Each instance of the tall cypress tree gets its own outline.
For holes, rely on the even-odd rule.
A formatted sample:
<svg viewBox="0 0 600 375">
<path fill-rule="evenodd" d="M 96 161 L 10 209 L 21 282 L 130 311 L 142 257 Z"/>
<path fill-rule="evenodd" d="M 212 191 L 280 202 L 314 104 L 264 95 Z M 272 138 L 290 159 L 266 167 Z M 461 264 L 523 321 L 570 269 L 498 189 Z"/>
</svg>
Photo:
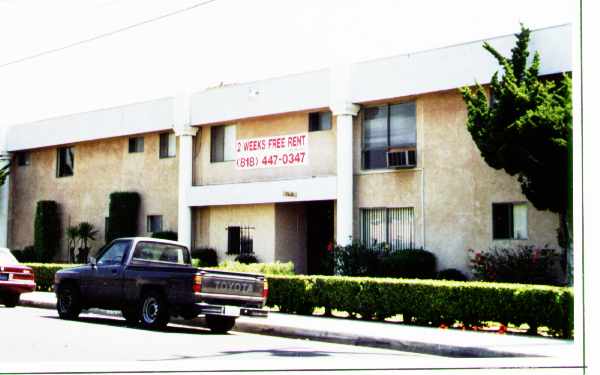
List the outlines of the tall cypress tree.
<svg viewBox="0 0 600 375">
<path fill-rule="evenodd" d="M 491 78 L 489 100 L 482 85 L 477 84 L 473 90 L 467 87 L 461 89 L 468 113 L 467 128 L 487 164 L 496 169 L 504 169 L 509 175 L 517 177 L 524 195 L 539 210 L 548 210 L 559 214 L 560 224 L 558 231 L 559 243 L 564 249 L 564 263 L 570 284 L 572 276 L 572 241 L 570 229 L 572 225 L 572 123 L 571 79 L 568 73 L 559 78 L 539 77 L 540 55 L 535 51 L 531 64 L 527 66 L 530 31 L 522 25 L 520 33 L 516 34 L 517 42 L 513 49 L 511 58 L 506 58 L 486 42 L 483 47 L 495 57 L 503 71 L 502 77 L 497 71 Z"/>
</svg>

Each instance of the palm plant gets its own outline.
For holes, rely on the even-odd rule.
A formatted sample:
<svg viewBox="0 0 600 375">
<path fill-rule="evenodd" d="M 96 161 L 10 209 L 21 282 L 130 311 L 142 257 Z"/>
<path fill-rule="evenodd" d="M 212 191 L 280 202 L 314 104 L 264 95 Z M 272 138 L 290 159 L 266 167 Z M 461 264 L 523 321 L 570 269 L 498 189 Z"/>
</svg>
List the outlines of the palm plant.
<svg viewBox="0 0 600 375">
<path fill-rule="evenodd" d="M 77 226 L 69 226 L 66 231 L 66 235 L 68 240 L 69 259 L 70 263 L 75 261 L 75 256 L 74 251 L 77 246 L 77 245 L 79 238 L 79 227 Z"/>
<path fill-rule="evenodd" d="M 79 249 L 78 255 L 78 259 L 80 263 L 86 262 L 88 254 L 90 249 L 88 246 L 88 240 L 95 240 L 95 237 L 98 232 L 94 227 L 94 225 L 88 222 L 82 222 L 77 226 L 78 235 L 80 239 L 82 245 Z"/>
</svg>

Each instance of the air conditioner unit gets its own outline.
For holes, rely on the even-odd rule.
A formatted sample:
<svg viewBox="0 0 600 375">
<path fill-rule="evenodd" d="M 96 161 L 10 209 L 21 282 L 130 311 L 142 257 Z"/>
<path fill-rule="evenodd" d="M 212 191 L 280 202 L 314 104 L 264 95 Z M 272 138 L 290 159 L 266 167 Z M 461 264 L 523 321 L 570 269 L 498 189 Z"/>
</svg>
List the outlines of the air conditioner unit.
<svg viewBox="0 0 600 375">
<path fill-rule="evenodd" d="M 389 168 L 397 169 L 402 168 L 412 168 L 416 167 L 416 148 L 399 148 L 397 149 L 392 149 L 388 150 L 386 154 L 387 166 Z"/>
</svg>

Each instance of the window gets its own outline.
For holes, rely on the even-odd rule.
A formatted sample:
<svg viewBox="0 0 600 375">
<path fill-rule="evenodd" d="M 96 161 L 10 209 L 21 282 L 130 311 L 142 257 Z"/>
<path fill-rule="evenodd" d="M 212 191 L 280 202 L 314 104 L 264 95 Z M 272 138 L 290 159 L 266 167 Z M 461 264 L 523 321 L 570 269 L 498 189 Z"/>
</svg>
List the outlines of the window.
<svg viewBox="0 0 600 375">
<path fill-rule="evenodd" d="M 325 130 L 330 130 L 332 126 L 331 123 L 331 112 L 327 111 L 328 112 L 319 112 L 309 113 L 309 132 Z"/>
<path fill-rule="evenodd" d="M 494 203 L 492 206 L 493 232 L 493 239 L 507 239 L 522 240 L 528 238 L 527 227 L 527 203 Z"/>
<path fill-rule="evenodd" d="M 147 218 L 147 232 L 155 233 L 157 232 L 161 232 L 163 227 L 162 220 L 162 215 L 148 215 Z"/>
<path fill-rule="evenodd" d="M 416 108 L 414 102 L 405 103 L 367 108 L 364 109 L 363 116 L 362 147 L 362 169 L 379 169 L 387 167 L 387 153 L 391 148 L 399 151 L 406 150 L 412 150 L 412 153 L 408 155 L 409 162 L 416 164 L 416 160 L 414 151 L 416 146 Z"/>
<path fill-rule="evenodd" d="M 17 165 L 20 166 L 26 166 L 31 164 L 31 162 L 30 153 L 25 151 L 20 151 L 22 152 L 18 152 L 16 156 L 17 160 Z"/>
<path fill-rule="evenodd" d="M 361 209 L 361 236 L 362 242 L 369 246 L 375 246 L 382 243 L 388 244 L 391 250 L 397 250 L 410 249 L 414 248 L 414 210 L 411 206 L 407 208 L 377 208 Z"/>
<path fill-rule="evenodd" d="M 159 154 L 159 158 L 168 158 L 176 156 L 176 138 L 174 133 L 164 133 L 160 135 Z"/>
<path fill-rule="evenodd" d="M 58 148 L 57 153 L 57 177 L 73 176 L 74 170 L 74 156 L 73 147 L 61 147 L 63 148 Z"/>
<path fill-rule="evenodd" d="M 97 261 L 97 265 L 115 265 L 122 264 L 124 255 L 131 244 L 131 241 L 127 240 L 115 242 L 103 251 L 99 257 Z"/>
<path fill-rule="evenodd" d="M 228 237 L 227 254 L 249 254 L 253 253 L 253 239 L 252 232 L 255 228 L 251 227 L 230 226 L 226 228 L 228 232 Z"/>
<path fill-rule="evenodd" d="M 133 255 L 133 259 L 143 260 L 165 262 L 180 264 L 191 264 L 189 254 L 186 248 L 183 247 L 165 243 L 151 242 L 139 242 L 137 245 Z"/>
<path fill-rule="evenodd" d="M 144 138 L 142 137 L 131 137 L 133 138 L 129 138 L 129 145 L 128 150 L 129 148 L 129 153 L 143 153 L 144 151 Z"/>
<path fill-rule="evenodd" d="M 211 162 L 219 162 L 235 160 L 235 146 L 236 136 L 235 125 L 223 125 L 221 126 L 215 126 L 211 127 Z"/>
</svg>

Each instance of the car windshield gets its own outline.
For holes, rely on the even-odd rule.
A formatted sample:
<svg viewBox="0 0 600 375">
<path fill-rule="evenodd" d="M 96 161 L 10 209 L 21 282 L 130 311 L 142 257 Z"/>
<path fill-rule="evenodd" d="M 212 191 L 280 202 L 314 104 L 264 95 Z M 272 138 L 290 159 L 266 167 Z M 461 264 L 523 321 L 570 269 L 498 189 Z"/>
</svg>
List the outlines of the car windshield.
<svg viewBox="0 0 600 375">
<path fill-rule="evenodd" d="M 18 263 L 17 259 L 13 256 L 9 250 L 5 248 L 0 248 L 0 264 L 16 264 Z"/>
</svg>

